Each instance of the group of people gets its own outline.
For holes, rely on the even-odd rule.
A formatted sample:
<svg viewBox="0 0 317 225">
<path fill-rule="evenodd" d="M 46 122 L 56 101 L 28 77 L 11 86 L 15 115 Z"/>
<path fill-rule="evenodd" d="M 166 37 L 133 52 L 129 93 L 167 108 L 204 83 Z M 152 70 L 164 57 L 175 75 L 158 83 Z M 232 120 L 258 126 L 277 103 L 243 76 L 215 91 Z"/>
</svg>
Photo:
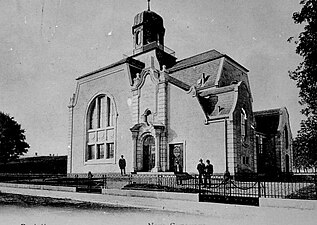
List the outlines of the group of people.
<svg viewBox="0 0 317 225">
<path fill-rule="evenodd" d="M 207 184 L 210 188 L 211 184 L 211 177 L 213 173 L 213 165 L 211 164 L 209 159 L 206 160 L 206 165 L 204 162 L 203 164 L 203 159 L 200 159 L 198 164 L 197 167 L 198 172 L 199 176 L 199 184 L 204 184 L 204 186 L 207 186 Z"/>
<path fill-rule="evenodd" d="M 198 164 L 197 167 L 198 172 L 199 176 L 199 184 L 203 184 L 205 186 L 210 186 L 211 184 L 211 177 L 213 174 L 213 165 L 211 164 L 209 159 L 206 160 L 206 165 L 203 161 L 203 159 L 200 159 Z M 125 160 L 123 155 L 121 155 L 121 157 L 119 160 L 119 166 L 121 174 L 122 175 L 126 175 L 125 166 L 126 168 L 126 160 Z M 182 174 L 183 172 L 183 170 L 178 160 L 176 160 L 175 170 L 174 168 L 174 170 L 176 175 Z M 92 175 L 90 171 L 88 174 L 88 178 L 92 179 Z M 177 183 L 180 184 L 181 184 L 181 179 L 177 179 Z"/>
</svg>

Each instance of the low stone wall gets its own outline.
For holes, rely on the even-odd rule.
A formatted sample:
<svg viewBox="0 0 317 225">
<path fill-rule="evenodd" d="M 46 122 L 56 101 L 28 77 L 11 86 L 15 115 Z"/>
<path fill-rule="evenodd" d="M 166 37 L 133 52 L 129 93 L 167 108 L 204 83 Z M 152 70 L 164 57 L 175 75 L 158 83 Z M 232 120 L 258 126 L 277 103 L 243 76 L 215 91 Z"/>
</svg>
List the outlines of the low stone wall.
<svg viewBox="0 0 317 225">
<path fill-rule="evenodd" d="M 102 189 L 102 194 L 107 195 L 125 196 L 132 197 L 139 197 L 150 198 L 163 199 L 178 200 L 195 202 L 199 202 L 199 195 L 197 194 L 187 193 L 167 192 L 150 191 L 134 190 L 128 190 L 108 189 Z"/>
<path fill-rule="evenodd" d="M 71 192 L 76 192 L 76 187 L 72 187 L 58 186 L 42 185 L 26 184 L 7 183 L 0 183 L 0 186 L 5 187 L 21 188 L 26 189 L 31 189 L 48 190 L 58 191 Z"/>
<path fill-rule="evenodd" d="M 265 207 L 284 208 L 290 208 L 306 210 L 317 210 L 317 201 L 315 200 L 309 200 L 291 199 L 287 199 L 269 198 L 260 198 L 259 201 L 259 206 L 261 207 Z"/>
</svg>

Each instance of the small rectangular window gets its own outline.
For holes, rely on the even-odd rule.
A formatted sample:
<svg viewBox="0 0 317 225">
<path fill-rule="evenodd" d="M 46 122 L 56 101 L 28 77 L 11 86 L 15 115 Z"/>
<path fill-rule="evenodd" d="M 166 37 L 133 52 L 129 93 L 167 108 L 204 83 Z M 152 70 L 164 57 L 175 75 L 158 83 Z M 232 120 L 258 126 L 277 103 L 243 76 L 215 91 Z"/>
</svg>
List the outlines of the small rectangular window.
<svg viewBox="0 0 317 225">
<path fill-rule="evenodd" d="M 263 150 L 262 137 L 257 135 L 256 138 L 256 148 L 259 154 L 263 154 Z"/>
<path fill-rule="evenodd" d="M 241 128 L 241 137 L 242 141 L 246 141 L 247 133 L 247 116 L 245 111 L 242 107 L 241 112 L 240 118 Z"/>
<path fill-rule="evenodd" d="M 249 157 L 243 156 L 242 159 L 242 163 L 245 165 L 249 165 Z"/>
<path fill-rule="evenodd" d="M 106 146 L 106 157 L 107 159 L 115 157 L 114 156 L 114 143 L 107 143 Z"/>
<path fill-rule="evenodd" d="M 98 144 L 97 147 L 97 159 L 103 159 L 104 157 L 104 144 Z"/>
<path fill-rule="evenodd" d="M 95 145 L 88 145 L 88 158 L 86 159 L 90 160 L 95 159 Z"/>
</svg>

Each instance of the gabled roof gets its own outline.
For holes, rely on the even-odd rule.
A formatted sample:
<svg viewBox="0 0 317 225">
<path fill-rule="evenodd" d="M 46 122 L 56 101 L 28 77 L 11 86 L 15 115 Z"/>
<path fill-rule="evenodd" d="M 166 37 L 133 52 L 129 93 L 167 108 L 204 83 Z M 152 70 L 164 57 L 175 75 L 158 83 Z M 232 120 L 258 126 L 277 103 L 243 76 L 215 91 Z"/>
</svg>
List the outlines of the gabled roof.
<svg viewBox="0 0 317 225">
<path fill-rule="evenodd" d="M 128 64 L 134 65 L 138 67 L 143 68 L 145 64 L 142 62 L 138 60 L 134 59 L 130 57 L 127 57 L 109 65 L 98 69 L 96 70 L 83 75 L 75 79 L 78 80 L 84 78 L 97 73 L 120 65 L 126 63 L 130 63 Z"/>
<path fill-rule="evenodd" d="M 191 57 L 183 59 L 184 60 L 177 61 L 175 65 L 174 65 L 170 68 L 168 68 L 168 72 L 171 73 L 172 73 L 179 70 L 199 64 L 213 60 L 220 57 L 225 56 L 219 52 L 215 50 L 211 50 L 209 51 L 195 55 Z"/>
<path fill-rule="evenodd" d="M 207 88 L 219 85 L 219 79 L 222 77 L 223 73 L 222 71 L 226 69 L 224 65 L 224 61 L 228 62 L 234 66 L 234 67 L 243 72 L 247 74 L 248 70 L 228 56 L 219 52 L 216 50 L 211 50 L 206 52 L 198 54 L 188 58 L 178 61 L 172 66 L 167 69 L 169 76 L 181 81 L 189 86 L 194 86 L 198 87 L 201 86 L 201 82 L 203 83 L 202 87 Z"/>
</svg>

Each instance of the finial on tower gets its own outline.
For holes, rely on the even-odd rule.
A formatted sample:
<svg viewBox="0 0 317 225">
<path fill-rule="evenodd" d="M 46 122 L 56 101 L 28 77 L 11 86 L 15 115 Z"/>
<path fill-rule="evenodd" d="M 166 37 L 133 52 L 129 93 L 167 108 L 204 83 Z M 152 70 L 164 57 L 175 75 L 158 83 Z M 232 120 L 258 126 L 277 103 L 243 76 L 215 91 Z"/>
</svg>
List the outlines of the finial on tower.
<svg viewBox="0 0 317 225">
<path fill-rule="evenodd" d="M 150 0 L 146 0 L 148 1 L 148 11 L 150 11 Z"/>
</svg>

